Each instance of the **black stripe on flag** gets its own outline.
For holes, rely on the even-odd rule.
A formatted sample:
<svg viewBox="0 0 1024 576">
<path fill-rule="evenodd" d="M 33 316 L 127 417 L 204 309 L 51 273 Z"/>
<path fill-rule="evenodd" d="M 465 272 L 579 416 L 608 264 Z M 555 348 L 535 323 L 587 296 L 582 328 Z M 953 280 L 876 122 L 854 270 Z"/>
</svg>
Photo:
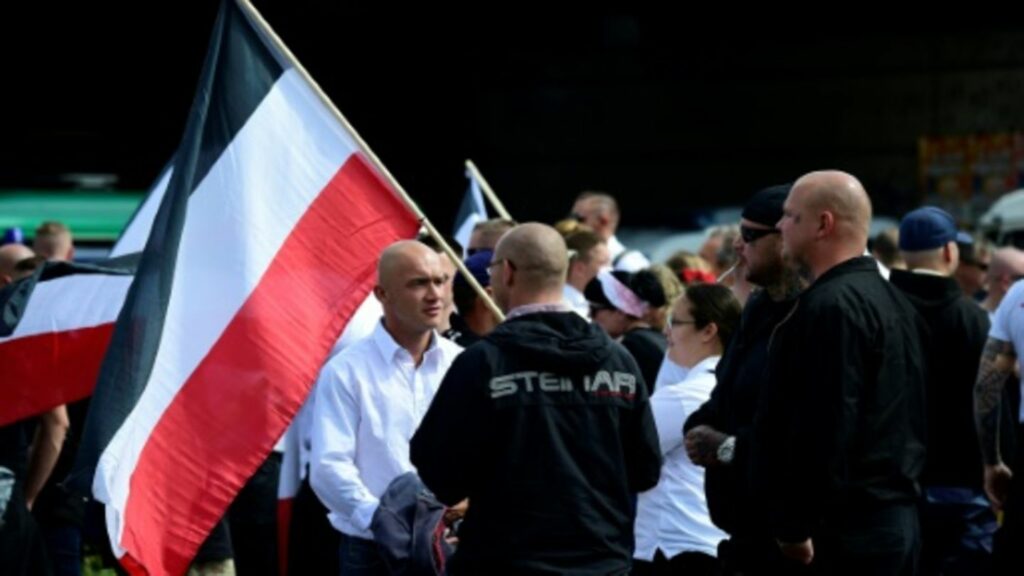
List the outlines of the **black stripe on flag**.
<svg viewBox="0 0 1024 576">
<path fill-rule="evenodd" d="M 160 343 L 167 306 L 170 299 L 179 243 L 186 218 L 188 199 L 285 70 L 276 54 L 255 30 L 239 6 L 233 0 L 224 0 L 220 7 L 197 91 L 183 138 L 174 158 L 172 176 L 166 193 L 154 220 L 151 232 L 102 365 L 75 466 L 68 484 L 83 494 L 89 494 L 98 460 L 108 444 L 135 406 L 149 380 Z"/>
<path fill-rule="evenodd" d="M 13 333 L 21 319 L 36 285 L 42 282 L 76 274 L 130 275 L 134 273 L 139 254 L 129 254 L 120 258 L 107 260 L 93 264 L 50 261 L 37 268 L 32 275 L 9 285 L 0 290 L 0 337 L 8 337 Z"/>
</svg>

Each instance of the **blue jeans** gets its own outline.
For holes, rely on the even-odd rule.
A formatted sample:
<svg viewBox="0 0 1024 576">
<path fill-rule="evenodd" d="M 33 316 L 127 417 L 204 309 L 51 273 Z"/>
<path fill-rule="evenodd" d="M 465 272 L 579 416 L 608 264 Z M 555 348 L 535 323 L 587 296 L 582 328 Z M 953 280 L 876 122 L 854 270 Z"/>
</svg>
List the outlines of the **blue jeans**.
<svg viewBox="0 0 1024 576">
<path fill-rule="evenodd" d="M 340 574 L 344 576 L 388 576 L 388 571 L 377 549 L 377 545 L 373 541 L 344 534 L 341 534 L 340 545 Z"/>
<path fill-rule="evenodd" d="M 970 575 L 987 573 L 990 567 L 993 537 L 997 527 L 995 516 L 984 493 L 967 488 L 949 487 L 925 487 L 922 514 L 923 542 L 922 574 Z"/>
</svg>

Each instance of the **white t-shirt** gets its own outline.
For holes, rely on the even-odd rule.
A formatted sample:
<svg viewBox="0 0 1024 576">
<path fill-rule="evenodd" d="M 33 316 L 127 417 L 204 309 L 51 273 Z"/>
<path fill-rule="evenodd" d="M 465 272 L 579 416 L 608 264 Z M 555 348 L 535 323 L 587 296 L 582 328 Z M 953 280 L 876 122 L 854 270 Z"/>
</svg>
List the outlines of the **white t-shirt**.
<svg viewBox="0 0 1024 576">
<path fill-rule="evenodd" d="M 1000 341 L 1012 343 L 1019 362 L 1024 358 L 1024 281 L 1017 281 L 1012 286 L 998 307 L 992 319 L 989 337 Z M 1024 422 L 1024 401 L 1021 406 L 1018 417 L 1020 422 Z M 1024 380 L 1022 380 L 1022 392 L 1024 392 Z"/>
</svg>

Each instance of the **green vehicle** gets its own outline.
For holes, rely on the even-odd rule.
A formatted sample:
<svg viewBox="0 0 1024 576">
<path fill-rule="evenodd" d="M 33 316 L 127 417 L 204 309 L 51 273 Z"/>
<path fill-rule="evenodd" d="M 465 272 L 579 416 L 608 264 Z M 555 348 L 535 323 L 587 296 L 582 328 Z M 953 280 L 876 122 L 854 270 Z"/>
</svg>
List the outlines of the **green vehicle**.
<svg viewBox="0 0 1024 576">
<path fill-rule="evenodd" d="M 28 244 L 37 227 L 45 221 L 60 221 L 72 231 L 78 257 L 87 260 L 103 257 L 117 239 L 145 196 L 146 191 L 104 189 L 72 190 L 0 189 L 0 234 L 12 228 L 19 228 Z"/>
</svg>

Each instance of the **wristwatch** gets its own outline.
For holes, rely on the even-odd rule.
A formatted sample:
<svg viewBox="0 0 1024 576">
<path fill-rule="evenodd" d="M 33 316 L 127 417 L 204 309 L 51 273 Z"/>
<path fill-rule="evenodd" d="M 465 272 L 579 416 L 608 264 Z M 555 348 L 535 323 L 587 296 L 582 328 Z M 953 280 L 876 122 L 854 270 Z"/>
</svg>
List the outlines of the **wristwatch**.
<svg viewBox="0 0 1024 576">
<path fill-rule="evenodd" d="M 734 460 L 736 437 L 734 436 L 730 436 L 723 441 L 718 448 L 716 456 L 720 463 L 725 464 L 729 464 Z"/>
</svg>

